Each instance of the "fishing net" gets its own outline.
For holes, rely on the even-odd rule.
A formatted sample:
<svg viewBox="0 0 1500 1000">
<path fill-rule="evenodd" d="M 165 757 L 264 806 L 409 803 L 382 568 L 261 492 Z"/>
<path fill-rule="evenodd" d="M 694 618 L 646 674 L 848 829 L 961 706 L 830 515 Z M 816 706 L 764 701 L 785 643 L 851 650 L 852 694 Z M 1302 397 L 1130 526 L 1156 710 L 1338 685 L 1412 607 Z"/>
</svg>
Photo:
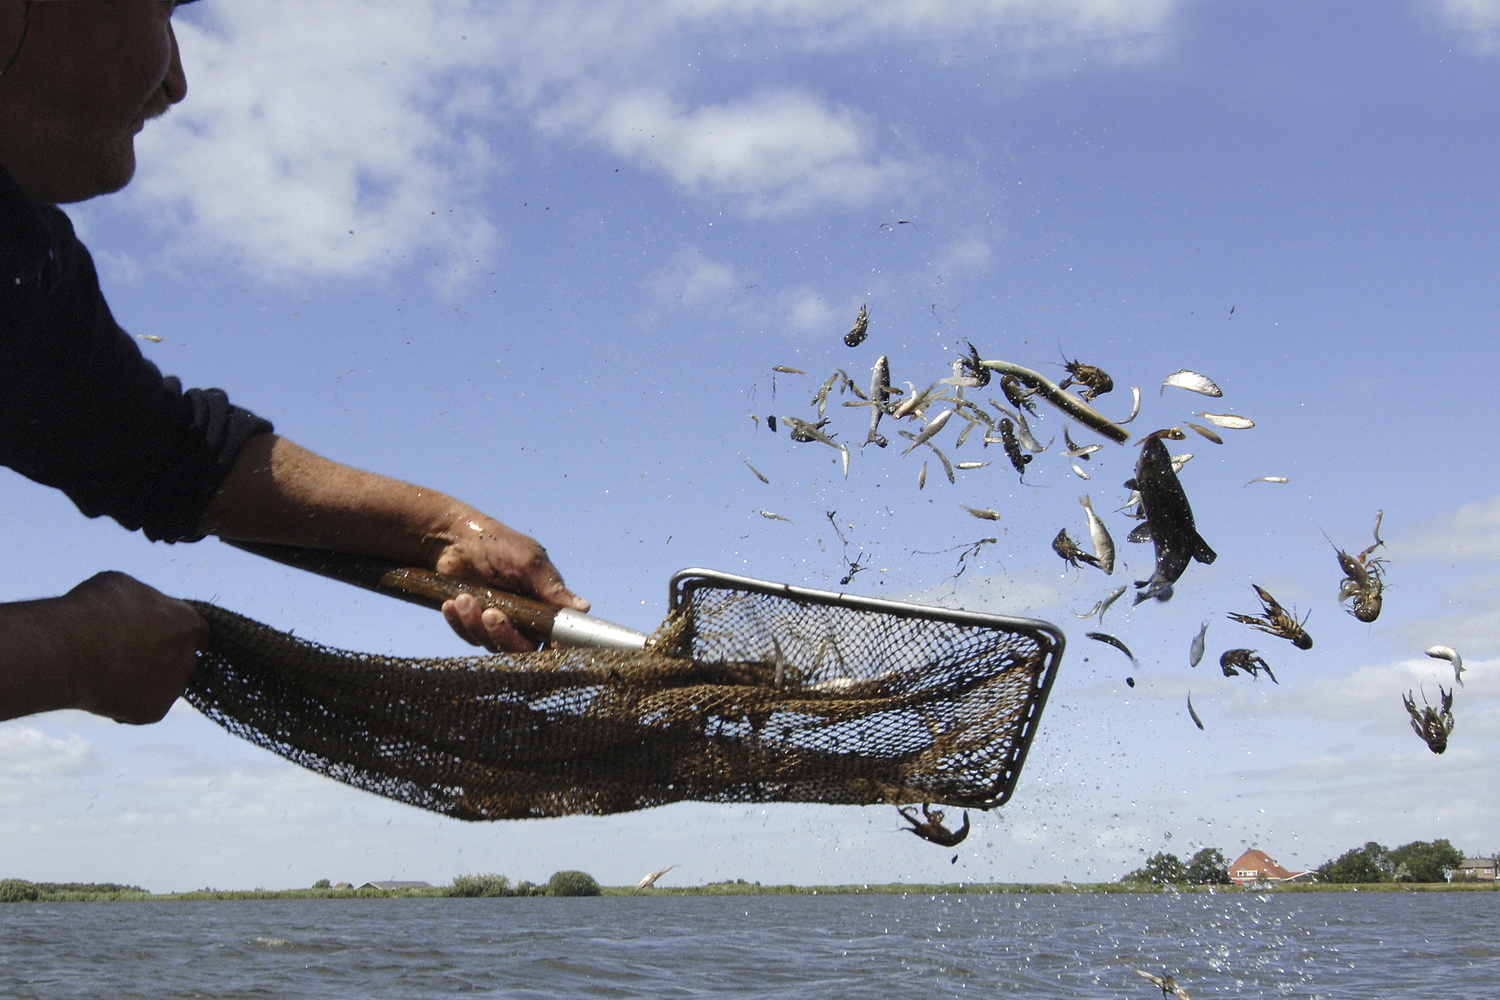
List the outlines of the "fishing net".
<svg viewBox="0 0 1500 1000">
<path fill-rule="evenodd" d="M 1046 623 L 934 609 L 727 578 L 679 575 L 673 582 L 673 611 L 640 652 L 575 648 L 493 656 L 404 658 L 330 649 L 207 603 L 194 603 L 213 631 L 185 697 L 201 711 L 230 731 L 318 773 L 395 800 L 469 821 L 613 813 L 676 802 L 942 803 L 991 809 L 1008 799 L 1021 768 L 1061 654 L 1062 637 Z"/>
</svg>

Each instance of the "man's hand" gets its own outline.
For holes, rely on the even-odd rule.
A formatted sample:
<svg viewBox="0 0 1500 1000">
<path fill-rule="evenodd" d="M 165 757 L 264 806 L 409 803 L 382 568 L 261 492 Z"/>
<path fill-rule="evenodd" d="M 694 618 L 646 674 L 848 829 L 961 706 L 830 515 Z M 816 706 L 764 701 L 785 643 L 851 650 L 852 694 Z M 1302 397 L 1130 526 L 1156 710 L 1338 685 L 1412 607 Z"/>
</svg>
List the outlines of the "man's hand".
<svg viewBox="0 0 1500 1000">
<path fill-rule="evenodd" d="M 591 605 L 568 589 L 540 543 L 490 518 L 479 516 L 464 521 L 452 534 L 452 540 L 440 553 L 433 568 L 448 576 L 543 600 L 567 608 L 587 612 Z M 469 594 L 444 603 L 443 614 L 457 635 L 492 652 L 534 650 L 537 644 L 519 633 L 499 610 L 484 608 Z"/>
<path fill-rule="evenodd" d="M 188 604 L 166 596 L 124 574 L 105 571 L 80 584 L 61 597 L 0 606 L 0 719 L 65 708 L 81 709 L 125 723 L 144 724 L 161 720 L 182 691 L 196 664 L 196 652 L 208 639 L 208 626 Z"/>
</svg>

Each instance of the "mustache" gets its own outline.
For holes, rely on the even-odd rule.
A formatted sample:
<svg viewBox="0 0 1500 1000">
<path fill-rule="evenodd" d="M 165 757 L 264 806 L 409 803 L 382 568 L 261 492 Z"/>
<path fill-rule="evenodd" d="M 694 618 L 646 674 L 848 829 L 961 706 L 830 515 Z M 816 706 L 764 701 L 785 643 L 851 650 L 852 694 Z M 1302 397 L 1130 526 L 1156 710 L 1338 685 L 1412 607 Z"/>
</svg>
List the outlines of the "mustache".
<svg viewBox="0 0 1500 1000">
<path fill-rule="evenodd" d="M 164 115 L 171 108 L 172 103 L 167 95 L 164 85 L 154 93 L 143 109 L 141 116 L 141 121 L 147 121 Z"/>
</svg>

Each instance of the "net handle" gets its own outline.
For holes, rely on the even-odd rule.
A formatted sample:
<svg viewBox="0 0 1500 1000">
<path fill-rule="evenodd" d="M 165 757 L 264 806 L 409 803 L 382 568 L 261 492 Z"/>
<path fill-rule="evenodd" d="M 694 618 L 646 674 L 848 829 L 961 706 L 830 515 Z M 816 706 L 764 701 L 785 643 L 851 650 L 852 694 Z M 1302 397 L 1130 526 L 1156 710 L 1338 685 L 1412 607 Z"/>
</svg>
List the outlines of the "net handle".
<svg viewBox="0 0 1500 1000">
<path fill-rule="evenodd" d="M 554 642 L 563 645 L 632 650 L 643 649 L 647 638 L 644 633 L 538 600 L 453 578 L 427 569 L 406 566 L 376 557 L 326 550 L 268 543 L 224 540 L 229 545 L 273 561 L 433 609 L 440 609 L 447 600 L 469 593 L 485 607 L 499 609 L 524 637 L 540 643 Z"/>
</svg>

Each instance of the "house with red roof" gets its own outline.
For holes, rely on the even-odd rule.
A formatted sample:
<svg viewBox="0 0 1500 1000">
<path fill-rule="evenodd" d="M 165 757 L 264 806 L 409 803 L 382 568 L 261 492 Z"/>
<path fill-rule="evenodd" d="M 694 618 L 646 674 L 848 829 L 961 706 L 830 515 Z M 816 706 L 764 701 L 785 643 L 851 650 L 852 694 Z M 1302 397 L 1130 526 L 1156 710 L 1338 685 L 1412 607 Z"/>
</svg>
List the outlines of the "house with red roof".
<svg viewBox="0 0 1500 1000">
<path fill-rule="evenodd" d="M 1264 883 L 1279 883 L 1297 880 L 1312 881 L 1316 874 L 1311 871 L 1292 872 L 1283 867 L 1262 851 L 1255 849 L 1246 851 L 1227 868 L 1230 881 L 1242 885 Z"/>
</svg>

